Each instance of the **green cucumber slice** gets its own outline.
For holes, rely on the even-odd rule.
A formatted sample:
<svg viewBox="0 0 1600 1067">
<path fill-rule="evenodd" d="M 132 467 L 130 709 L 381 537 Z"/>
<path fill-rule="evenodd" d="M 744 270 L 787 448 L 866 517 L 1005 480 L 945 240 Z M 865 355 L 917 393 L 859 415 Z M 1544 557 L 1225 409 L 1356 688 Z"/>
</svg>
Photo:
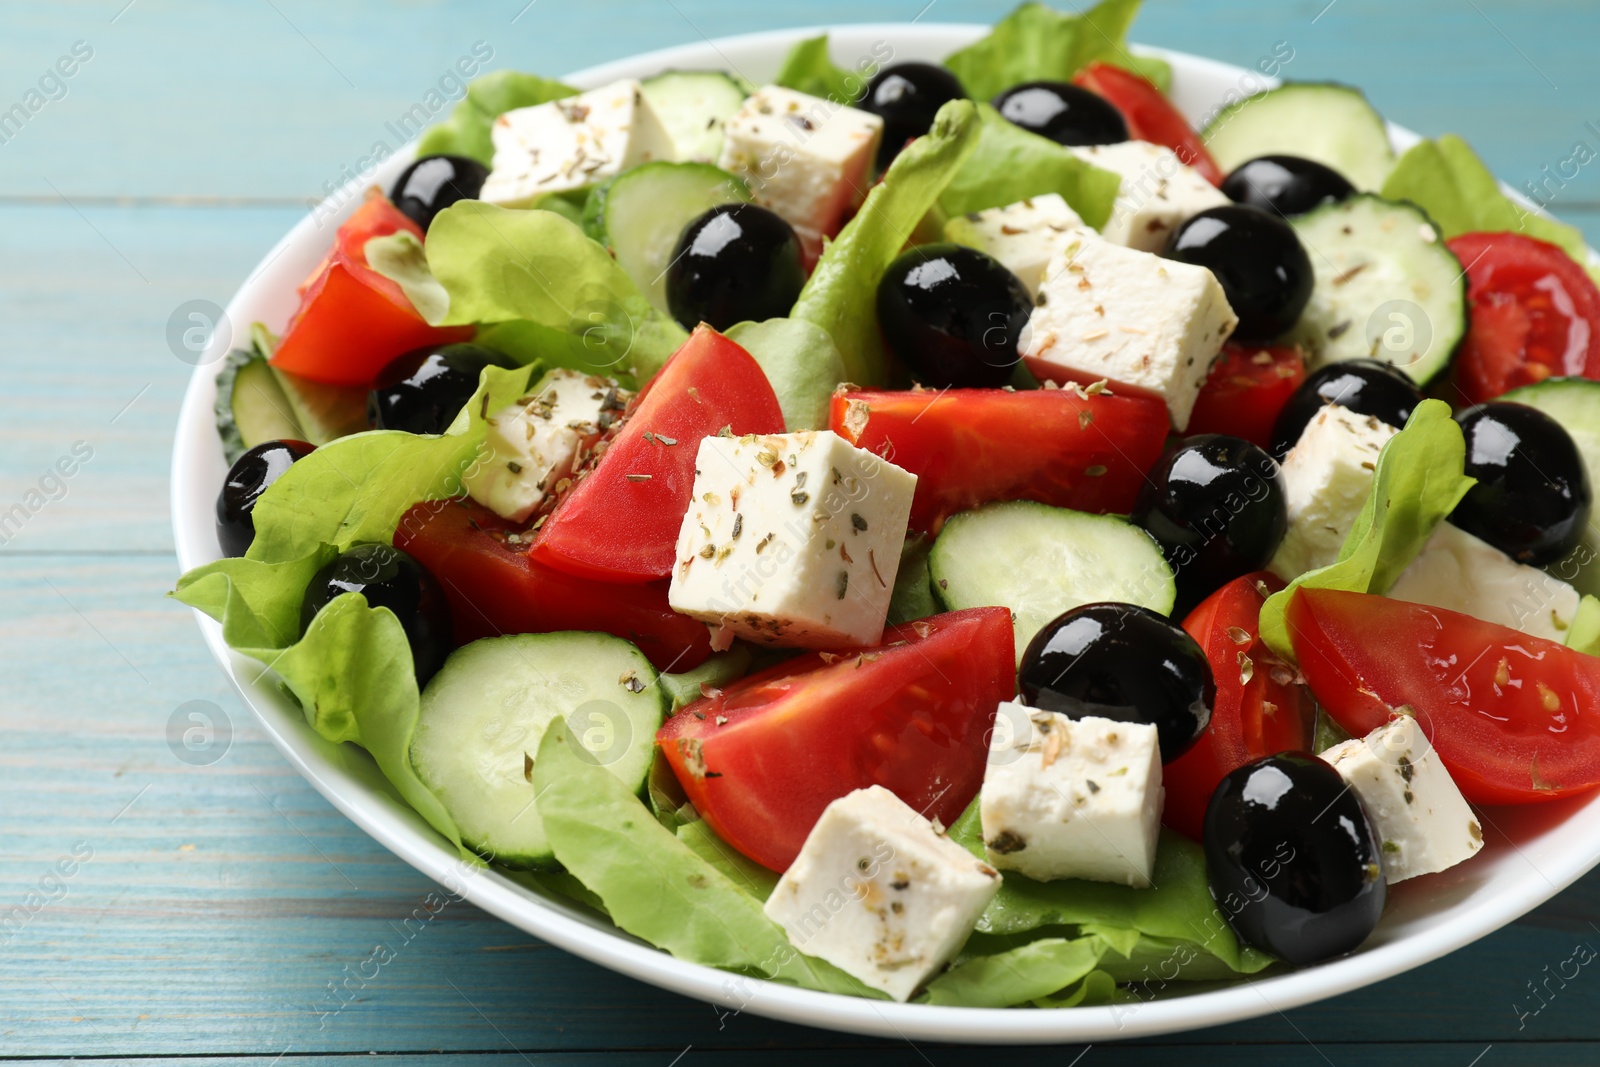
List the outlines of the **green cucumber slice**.
<svg viewBox="0 0 1600 1067">
<path fill-rule="evenodd" d="M 1208 149 L 1220 168 L 1226 172 L 1251 159 L 1270 154 L 1287 154 L 1314 160 L 1335 169 L 1360 190 L 1378 190 L 1396 161 L 1384 121 L 1358 89 L 1335 83 L 1293 82 L 1252 95 L 1218 112 L 1201 133 Z"/>
<path fill-rule="evenodd" d="M 709 164 L 654 161 L 622 173 L 595 189 L 586 203 L 583 228 L 612 253 L 617 262 L 657 309 L 668 313 L 665 276 L 683 228 L 700 215 L 717 205 L 750 201 L 750 193 L 742 180 Z"/>
<path fill-rule="evenodd" d="M 557 717 L 564 717 L 586 750 L 631 788 L 642 790 L 653 758 L 655 734 L 668 707 L 668 698 L 647 658 L 628 641 L 598 633 L 513 634 L 476 641 L 453 652 L 425 689 L 410 755 L 413 768 L 457 823 L 464 842 L 483 855 L 512 867 L 545 868 L 555 861 L 535 803 L 530 765 L 547 725 Z"/>
<path fill-rule="evenodd" d="M 715 163 L 720 157 L 726 121 L 739 111 L 747 94 L 745 86 L 728 73 L 717 71 L 669 71 L 641 81 L 641 90 L 673 140 L 677 161 Z"/>
<path fill-rule="evenodd" d="M 313 381 L 271 366 L 274 378 L 282 390 L 293 418 L 303 431 L 303 440 L 319 447 L 339 438 L 367 430 L 367 390 L 363 388 L 334 386 Z"/>
<path fill-rule="evenodd" d="M 230 465 L 249 449 L 270 440 L 305 440 L 303 432 L 293 417 L 291 407 L 265 358 L 258 351 L 238 349 L 229 353 L 218 377 L 214 413 L 225 456 Z"/>
<path fill-rule="evenodd" d="M 1105 601 L 1132 603 L 1166 614 L 1173 610 L 1176 589 L 1173 574 L 1158 545 L 1145 531 L 1116 516 L 1085 513 L 1032 502 L 1017 501 L 992 504 L 951 517 L 940 532 L 927 562 L 935 594 L 947 610 L 984 606 L 1007 606 L 1013 613 L 1018 661 L 1035 633 L 1064 611 L 1090 603 Z"/>
<path fill-rule="evenodd" d="M 1313 366 L 1357 358 L 1375 358 L 1399 367 L 1421 385 L 1445 368 L 1467 328 L 1466 274 L 1431 219 L 1417 205 L 1361 194 L 1342 202 L 1326 205 L 1290 220 L 1310 259 L 1315 277 L 1313 294 L 1290 337 L 1306 346 Z"/>
<path fill-rule="evenodd" d="M 1539 409 L 1559 423 L 1571 436 L 1584 462 L 1592 486 L 1600 486 L 1600 382 L 1578 377 L 1557 377 L 1515 389 L 1501 396 L 1500 400 L 1525 404 Z M 1589 529 L 1584 542 L 1572 556 L 1546 568 L 1552 575 L 1573 585 L 1581 594 L 1600 596 L 1600 512 L 1591 516 Z"/>
</svg>

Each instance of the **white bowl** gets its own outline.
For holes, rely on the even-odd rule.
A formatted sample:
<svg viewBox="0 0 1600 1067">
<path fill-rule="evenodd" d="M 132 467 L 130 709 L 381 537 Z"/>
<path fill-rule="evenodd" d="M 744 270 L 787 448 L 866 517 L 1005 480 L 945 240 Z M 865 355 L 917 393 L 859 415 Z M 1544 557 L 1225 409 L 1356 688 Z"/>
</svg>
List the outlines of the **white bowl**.
<svg viewBox="0 0 1600 1067">
<path fill-rule="evenodd" d="M 563 899 L 461 863 L 453 848 L 397 797 L 365 752 L 324 742 L 268 680 L 260 663 L 230 652 L 216 623 L 197 614 L 204 637 L 238 692 L 290 763 L 328 800 L 391 851 L 467 900 L 535 936 L 611 969 L 687 996 L 787 1021 L 886 1037 L 993 1043 L 1092 1042 L 1200 1028 L 1280 1011 L 1355 989 L 1433 960 L 1496 930 L 1552 897 L 1600 861 L 1600 795 L 1527 808 L 1494 810 L 1484 821 L 1489 844 L 1479 857 L 1451 871 L 1396 886 L 1380 927 L 1357 953 L 1319 966 L 1190 994 L 1175 984 L 1162 996 L 1131 1005 L 1050 1010 L 997 1010 L 888 1003 L 801 990 L 686 963 L 643 944 Z M 175 441 L 172 506 L 178 559 L 185 570 L 219 557 L 212 504 L 227 469 L 211 417 L 219 359 L 198 366 L 186 393 Z M 409 148 L 344 189 L 282 239 L 249 277 L 226 309 L 236 337 L 253 320 L 281 329 L 295 305 L 295 288 L 328 248 L 336 224 L 358 203 L 362 185 L 388 186 L 409 160 Z M 734 68 L 758 84 L 774 75 L 791 44 L 820 30 L 764 32 L 677 47 L 591 68 L 565 79 L 584 88 L 673 68 Z M 987 31 L 974 25 L 850 25 L 832 31 L 833 56 L 846 67 L 887 41 L 897 60 L 937 60 Z M 1232 90 L 1242 94 L 1272 83 L 1253 71 L 1179 53 L 1149 50 L 1172 63 L 1174 100 L 1194 122 Z M 1396 147 L 1408 147 L 1418 136 L 1391 126 Z"/>
</svg>

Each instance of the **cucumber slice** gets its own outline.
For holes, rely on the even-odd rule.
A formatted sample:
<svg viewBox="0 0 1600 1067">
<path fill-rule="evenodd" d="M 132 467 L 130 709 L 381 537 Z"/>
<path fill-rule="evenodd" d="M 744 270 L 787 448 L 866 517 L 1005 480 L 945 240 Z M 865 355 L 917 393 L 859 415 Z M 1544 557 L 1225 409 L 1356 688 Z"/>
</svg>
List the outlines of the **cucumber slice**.
<svg viewBox="0 0 1600 1067">
<path fill-rule="evenodd" d="M 939 534 L 928 561 L 935 594 L 948 610 L 982 606 L 1006 606 L 1013 612 L 1018 661 L 1032 638 L 1046 624 L 1065 611 L 1090 603 L 1106 601 L 1133 603 L 1166 614 L 1175 606 L 1174 576 L 1158 545 L 1145 531 L 1116 516 L 1085 513 L 1032 502 L 1019 501 L 992 504 L 951 517 Z"/>
<path fill-rule="evenodd" d="M 1582 457 L 1592 486 L 1600 486 L 1600 382 L 1579 377 L 1558 377 L 1515 389 L 1502 396 L 1500 400 L 1525 404 L 1537 408 L 1557 421 L 1571 436 Z M 1583 545 L 1570 557 L 1547 568 L 1552 575 L 1573 585 L 1581 594 L 1600 596 L 1600 511 L 1591 516 L 1590 526 Z"/>
<path fill-rule="evenodd" d="M 1201 133 L 1208 149 L 1223 171 L 1230 171 L 1245 161 L 1269 154 L 1294 155 L 1320 162 L 1338 171 L 1360 190 L 1378 190 L 1396 161 L 1384 121 L 1359 90 L 1342 84 L 1297 82 L 1252 95 L 1218 112 Z"/>
<path fill-rule="evenodd" d="M 1363 194 L 1312 211 L 1290 220 L 1310 259 L 1316 277 L 1312 296 L 1290 337 L 1306 346 L 1314 366 L 1356 358 L 1375 358 L 1397 366 L 1421 385 L 1446 367 L 1467 326 L 1466 275 L 1431 219 L 1418 206 Z"/>
<path fill-rule="evenodd" d="M 535 802 L 530 763 L 551 720 L 564 716 L 586 750 L 631 788 L 642 789 L 653 758 L 655 734 L 667 708 L 667 698 L 650 663 L 635 646 L 619 638 L 597 633 L 510 634 L 476 641 L 453 652 L 422 694 L 420 714 L 409 754 L 415 771 L 457 823 L 464 841 L 479 853 L 512 867 L 548 867 L 554 860 Z"/>
<path fill-rule="evenodd" d="M 720 158 L 726 121 L 738 112 L 747 94 L 746 88 L 731 75 L 718 71 L 669 71 L 641 81 L 641 90 L 671 137 L 678 161 L 713 163 Z"/>
<path fill-rule="evenodd" d="M 658 310 L 668 313 L 665 276 L 678 240 L 687 224 L 711 208 L 726 203 L 749 202 L 751 195 L 742 180 L 709 164 L 656 161 L 644 164 L 611 179 L 592 192 L 585 206 L 584 229 L 611 252 L 616 260 Z"/>
<path fill-rule="evenodd" d="M 273 367 L 272 372 L 286 399 L 289 411 L 303 432 L 302 439 L 318 447 L 339 438 L 368 430 L 366 406 L 368 391 L 362 388 L 325 385 Z"/>
<path fill-rule="evenodd" d="M 227 462 L 231 465 L 248 449 L 267 441 L 283 439 L 305 440 L 303 432 L 293 417 L 290 405 L 265 358 L 258 351 L 238 349 L 229 353 L 217 380 L 217 393 L 214 409 L 217 427 Z"/>
</svg>

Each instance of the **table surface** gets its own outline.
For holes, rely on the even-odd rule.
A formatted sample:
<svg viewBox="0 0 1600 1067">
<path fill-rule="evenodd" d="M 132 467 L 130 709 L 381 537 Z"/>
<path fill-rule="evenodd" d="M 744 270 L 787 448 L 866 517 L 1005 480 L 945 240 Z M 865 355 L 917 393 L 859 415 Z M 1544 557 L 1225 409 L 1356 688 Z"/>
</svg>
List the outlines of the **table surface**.
<svg viewBox="0 0 1600 1067">
<path fill-rule="evenodd" d="M 532 939 L 463 903 L 449 906 L 408 937 L 400 932 L 432 885 L 354 828 L 285 764 L 226 686 L 186 610 L 163 598 L 177 574 L 167 508 L 171 435 L 188 370 L 167 343 L 169 316 L 187 300 L 225 301 L 271 244 L 390 134 L 387 127 L 479 40 L 494 48 L 494 63 L 552 74 L 700 37 L 805 23 L 908 20 L 993 21 L 1008 5 L 960 0 L 836 0 L 783 4 L 703 0 L 496 0 L 492 3 L 139 0 L 52 1 L 0 6 L 0 112 L 20 101 L 62 54 L 92 54 L 0 150 L 0 513 L 22 503 L 27 521 L 0 534 L 0 914 L 23 915 L 0 928 L 0 1058 L 102 1057 L 278 1062 L 386 1053 L 426 1062 L 643 1063 L 831 1062 L 980 1063 L 986 1051 L 879 1041 L 736 1016 L 615 975 Z M 1543 181 L 1553 210 L 1600 238 L 1600 169 L 1574 164 L 1576 144 L 1600 148 L 1600 9 L 1590 0 L 1226 0 L 1181 4 L 1152 0 L 1135 38 L 1248 65 L 1283 40 L 1296 52 L 1287 74 L 1359 83 L 1388 117 L 1425 133 L 1463 133 L 1512 184 Z M 1059 1064 L 1219 1063 L 1494 1065 L 1600 1063 L 1600 981 L 1554 977 L 1578 946 L 1600 942 L 1600 873 L 1508 928 L 1437 963 L 1356 993 L 1287 1014 L 1155 1041 L 1050 1050 Z M 213 701 L 232 725 L 225 758 L 199 768 L 180 761 L 169 744 L 169 720 L 190 700 Z M 404 945 L 337 1016 L 330 990 L 383 943 Z M 47 474 L 74 446 L 93 455 L 70 480 Z M 51 875 L 60 857 L 77 857 L 71 877 Z"/>
</svg>

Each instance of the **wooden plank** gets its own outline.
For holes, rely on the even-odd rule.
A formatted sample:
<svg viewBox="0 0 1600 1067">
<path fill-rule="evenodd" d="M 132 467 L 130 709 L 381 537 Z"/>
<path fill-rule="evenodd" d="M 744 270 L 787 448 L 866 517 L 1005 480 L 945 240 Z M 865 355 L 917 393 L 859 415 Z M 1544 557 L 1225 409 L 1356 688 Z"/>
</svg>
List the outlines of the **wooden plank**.
<svg viewBox="0 0 1600 1067">
<path fill-rule="evenodd" d="M 536 1051 L 630 1048 L 669 1050 L 896 1047 L 717 1011 L 608 972 L 542 944 L 464 904 L 451 903 L 426 919 L 431 884 L 378 846 L 328 805 L 288 768 L 227 691 L 184 610 L 160 598 L 174 574 L 167 558 L 0 558 L 8 610 L 0 620 L 0 685 L 8 695 L 0 710 L 0 837 L 8 843 L 0 875 L 0 916 L 38 889 L 56 898 L 0 940 L 0 1056 L 239 1053 L 522 1049 Z M 1340 1042 L 1355 1034 L 1374 1041 L 1508 1042 L 1588 1039 L 1600 1003 L 1600 983 L 1578 980 L 1549 987 L 1547 1008 L 1519 1021 L 1535 1005 L 1526 987 L 1560 966 L 1600 913 L 1600 876 L 1596 874 L 1537 915 L 1441 962 L 1328 1003 L 1185 1037 L 1186 1044 Z M 233 741 L 220 761 L 200 768 L 179 761 L 169 744 L 169 719 L 188 700 L 211 701 L 231 723 Z M 85 861 L 57 887 L 51 867 L 76 850 Z M 365 971 L 350 996 L 335 1000 L 328 985 Z M 378 968 L 363 964 L 381 943 L 395 958 Z"/>
</svg>

